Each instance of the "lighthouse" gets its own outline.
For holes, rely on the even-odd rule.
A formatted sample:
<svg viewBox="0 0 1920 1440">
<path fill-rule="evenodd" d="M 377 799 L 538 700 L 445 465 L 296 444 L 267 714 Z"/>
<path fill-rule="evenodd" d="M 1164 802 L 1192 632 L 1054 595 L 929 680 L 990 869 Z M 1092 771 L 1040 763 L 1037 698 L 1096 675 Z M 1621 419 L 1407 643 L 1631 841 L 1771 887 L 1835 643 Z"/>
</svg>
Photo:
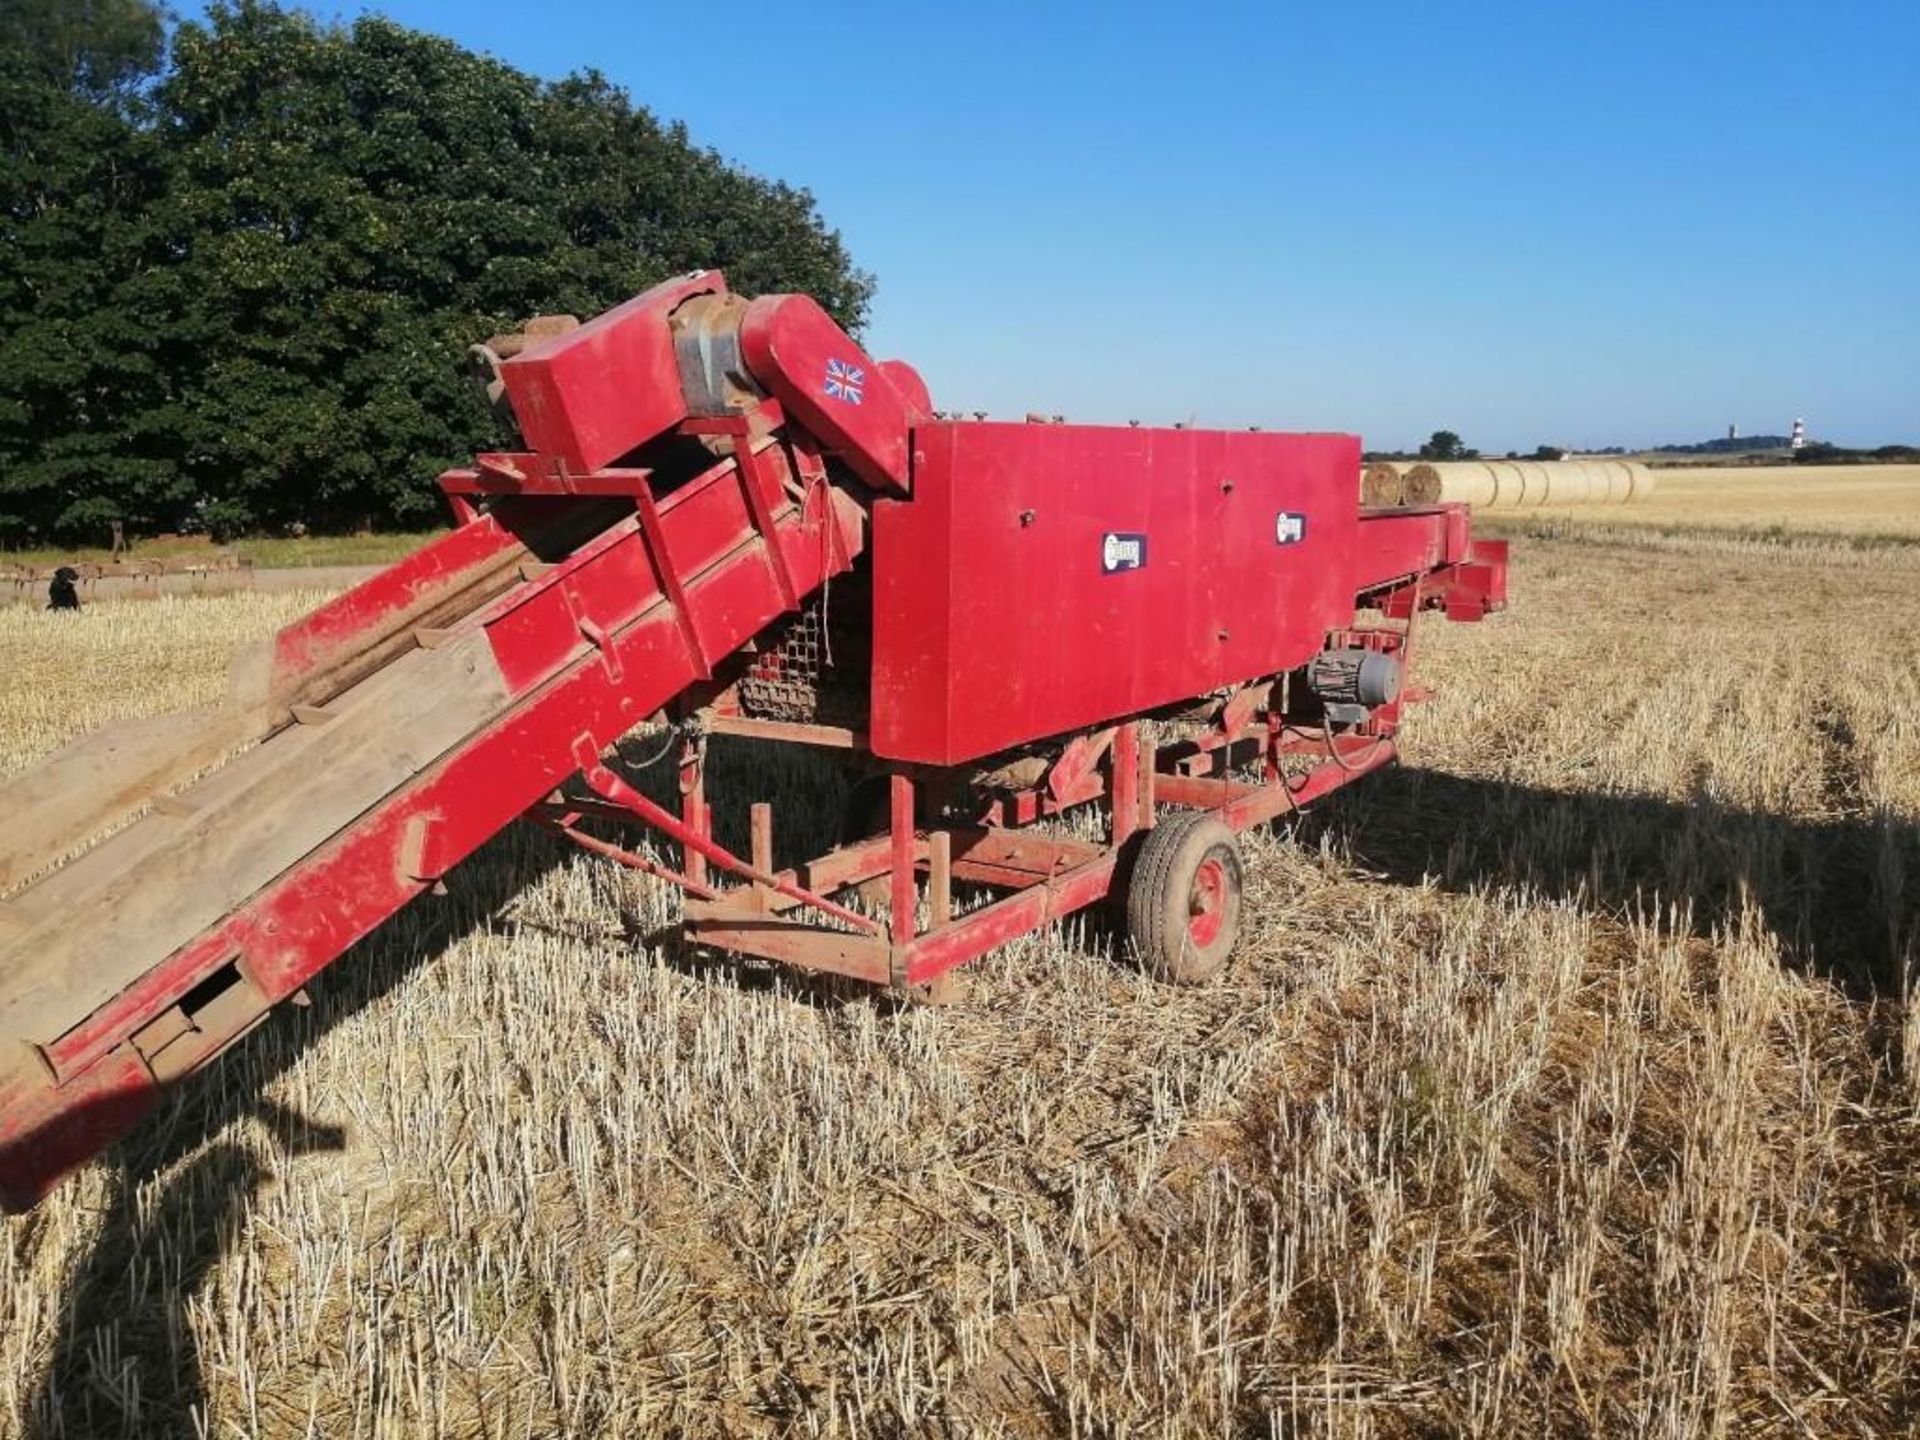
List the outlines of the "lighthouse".
<svg viewBox="0 0 1920 1440">
<path fill-rule="evenodd" d="M 1790 450 L 1798 452 L 1803 449 L 1806 443 L 1804 419 L 1796 418 L 1792 423 L 1789 442 Z"/>
</svg>

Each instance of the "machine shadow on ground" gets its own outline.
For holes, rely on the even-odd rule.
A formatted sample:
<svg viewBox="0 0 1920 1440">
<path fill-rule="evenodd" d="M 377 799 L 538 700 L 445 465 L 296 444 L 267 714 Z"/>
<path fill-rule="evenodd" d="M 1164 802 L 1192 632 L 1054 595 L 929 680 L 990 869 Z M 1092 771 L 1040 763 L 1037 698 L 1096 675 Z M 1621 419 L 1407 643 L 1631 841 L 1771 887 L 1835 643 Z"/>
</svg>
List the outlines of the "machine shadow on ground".
<svg viewBox="0 0 1920 1440">
<path fill-rule="evenodd" d="M 112 1185 L 98 1229 L 66 1280 L 49 1364 L 21 1419 L 33 1440 L 68 1440 L 110 1434 L 168 1437 L 204 1434 L 205 1386 L 188 1310 L 274 1171 L 240 1128 L 250 1120 L 263 1125 L 275 1141 L 269 1152 L 292 1157 L 345 1148 L 346 1132 L 275 1105 L 262 1092 L 319 1040 L 476 932 L 498 922 L 513 901 L 576 853 L 564 842 L 523 824 L 510 829 L 450 875 L 447 897 L 421 899 L 333 964 L 315 984 L 312 1008 L 280 1012 L 206 1072 L 188 1079 L 106 1157 Z M 738 853 L 746 848 L 749 805 L 767 798 L 791 824 L 777 834 L 776 863 L 791 864 L 833 847 L 849 792 L 848 773 L 827 756 L 749 743 L 722 742 L 709 750 L 706 788 L 718 839 Z M 671 925 L 648 933 L 629 931 L 624 942 L 649 946 L 668 967 L 692 975 L 724 974 L 747 989 L 773 985 L 774 971 L 698 954 Z M 667 734 L 623 740 L 619 748 L 623 772 L 649 797 L 678 810 L 677 740 Z M 782 971 L 786 988 L 801 1001 L 827 1007 L 874 1000 L 871 985 Z M 153 1238 L 193 1236 L 191 1251 L 169 1250 Z M 677 864 L 675 846 L 661 845 L 662 858 Z M 637 844 L 642 830 L 632 826 L 623 843 Z M 536 920 L 513 916 L 511 924 L 540 926 Z"/>
<path fill-rule="evenodd" d="M 515 826 L 454 872 L 445 898 L 423 898 L 335 962 L 317 984 L 310 1009 L 283 1008 L 207 1071 L 189 1078 L 104 1159 L 113 1173 L 107 1205 L 92 1241 L 73 1266 L 60 1304 L 51 1360 L 21 1419 L 33 1440 L 85 1440 L 98 1435 L 202 1436 L 205 1391 L 188 1308 L 238 1232 L 251 1203 L 274 1174 L 238 1128 L 249 1119 L 265 1126 L 276 1152 L 290 1158 L 345 1148 L 347 1132 L 273 1103 L 262 1092 L 321 1038 L 494 920 L 509 901 L 567 858 L 562 846 Z M 187 1251 L 149 1243 L 153 1237 L 193 1237 Z"/>
<path fill-rule="evenodd" d="M 199 1436 L 204 1433 L 206 1400 L 202 1369 L 187 1310 L 273 1172 L 254 1150 L 223 1132 L 222 1138 L 197 1155 L 148 1198 L 139 1187 L 150 1166 L 128 1146 L 116 1158 L 112 1195 L 95 1240 L 69 1279 L 58 1332 L 45 1378 L 30 1402 L 27 1433 L 47 1440 L 115 1434 Z M 228 1122 L 249 1115 L 269 1131 L 281 1152 L 291 1157 L 344 1149 L 345 1133 L 255 1095 L 240 1102 Z"/>
<path fill-rule="evenodd" d="M 1303 822 L 1306 837 L 1329 832 L 1347 843 L 1356 866 L 1407 885 L 1433 879 L 1448 889 L 1525 889 L 1618 912 L 1680 905 L 1697 935 L 1734 925 L 1748 906 L 1758 911 L 1794 968 L 1832 980 L 1857 998 L 1902 997 L 1911 958 L 1920 947 L 1920 922 L 1906 896 L 1906 877 L 1920 873 L 1920 825 L 1891 816 L 1852 815 L 1827 819 L 1801 818 L 1727 807 L 1702 792 L 1683 802 L 1647 795 L 1544 789 L 1395 765 L 1342 793 Z"/>
</svg>

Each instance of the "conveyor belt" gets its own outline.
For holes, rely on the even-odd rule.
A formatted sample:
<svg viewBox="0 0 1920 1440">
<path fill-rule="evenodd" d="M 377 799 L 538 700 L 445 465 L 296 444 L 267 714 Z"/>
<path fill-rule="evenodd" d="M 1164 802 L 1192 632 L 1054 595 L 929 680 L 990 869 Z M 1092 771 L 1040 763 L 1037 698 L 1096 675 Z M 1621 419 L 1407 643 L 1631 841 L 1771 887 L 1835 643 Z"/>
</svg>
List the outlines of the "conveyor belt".
<svg viewBox="0 0 1920 1440">
<path fill-rule="evenodd" d="M 316 973 L 632 726 L 643 721 L 849 564 L 863 541 L 858 507 L 826 484 L 803 490 L 785 464 L 768 461 L 749 477 L 725 461 L 663 500 L 511 500 L 295 625 L 240 671 L 236 702 L 140 742 L 87 746 L 26 785 L 42 804 L 60 804 L 59 778 L 97 777 L 75 816 L 34 821 L 32 836 L 64 854 L 116 819 L 113 807 L 148 802 L 146 813 L 56 869 L 17 845 L 4 852 L 17 875 L 45 872 L 7 897 L 0 935 L 0 1202 L 22 1206 L 151 1106 L 162 1085 L 208 1062 Z M 253 747 L 197 780 L 188 774 L 250 740 Z M 554 536 L 583 532 L 562 551 Z"/>
</svg>

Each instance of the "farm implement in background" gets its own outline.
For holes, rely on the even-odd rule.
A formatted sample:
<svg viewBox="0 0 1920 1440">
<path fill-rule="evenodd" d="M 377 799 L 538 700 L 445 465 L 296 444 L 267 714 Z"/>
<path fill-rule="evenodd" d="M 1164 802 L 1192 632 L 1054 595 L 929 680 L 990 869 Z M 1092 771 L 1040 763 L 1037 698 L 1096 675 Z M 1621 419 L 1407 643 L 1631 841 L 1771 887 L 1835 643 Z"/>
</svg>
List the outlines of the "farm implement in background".
<svg viewBox="0 0 1920 1440">
<path fill-rule="evenodd" d="M 152 1109 L 164 1088 L 208 1064 L 354 944 L 520 818 L 684 889 L 686 934 L 697 944 L 927 995 L 957 967 L 1062 915 L 1113 898 L 1146 968 L 1175 982 L 1207 979 L 1232 950 L 1241 909 L 1239 831 L 1290 812 L 1392 760 L 1417 614 L 1475 621 L 1505 603 L 1505 546 L 1472 539 L 1463 505 L 1360 507 L 1355 437 L 972 421 L 935 417 L 921 378 L 902 361 L 875 362 L 807 296 L 738 297 L 712 272 L 687 275 L 497 362 L 525 446 L 442 476 L 459 527 L 241 657 L 227 704 L 88 736 L 0 794 L 0 1200 L 23 1208 Z M 824 748 L 862 773 L 865 825 L 813 862 L 776 870 L 771 807 L 752 805 L 746 855 L 716 842 L 703 777 L 712 735 Z M 663 720 L 677 731 L 678 805 L 651 800 L 617 762 L 616 740 Z M 669 843 L 642 851 L 635 827 Z"/>
<path fill-rule="evenodd" d="M 256 574 L 250 561 L 230 551 L 186 558 L 125 560 L 104 563 L 80 560 L 35 566 L 0 564 L 0 603 L 46 604 L 51 583 L 63 572 L 74 586 L 78 598 L 88 604 L 110 593 L 129 598 L 156 598 L 162 595 L 206 595 L 254 588 Z"/>
</svg>

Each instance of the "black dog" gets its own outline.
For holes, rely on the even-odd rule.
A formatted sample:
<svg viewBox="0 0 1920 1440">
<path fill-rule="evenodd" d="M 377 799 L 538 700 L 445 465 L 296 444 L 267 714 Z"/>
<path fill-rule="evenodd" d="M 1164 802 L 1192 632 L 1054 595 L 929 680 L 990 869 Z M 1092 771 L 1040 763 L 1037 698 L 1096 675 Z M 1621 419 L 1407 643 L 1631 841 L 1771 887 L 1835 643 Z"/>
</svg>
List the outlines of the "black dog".
<svg viewBox="0 0 1920 1440">
<path fill-rule="evenodd" d="M 50 585 L 48 609 L 78 611 L 81 607 L 76 585 L 79 575 L 73 567 L 63 566 L 56 569 Z"/>
</svg>

